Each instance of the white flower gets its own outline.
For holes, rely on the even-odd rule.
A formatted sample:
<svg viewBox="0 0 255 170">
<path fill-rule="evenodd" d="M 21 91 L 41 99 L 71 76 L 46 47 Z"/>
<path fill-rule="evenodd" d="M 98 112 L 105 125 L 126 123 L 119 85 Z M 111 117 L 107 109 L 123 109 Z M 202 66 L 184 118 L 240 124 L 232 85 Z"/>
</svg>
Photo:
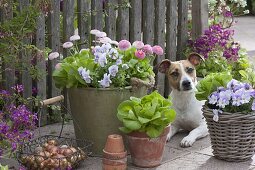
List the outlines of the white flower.
<svg viewBox="0 0 255 170">
<path fill-rule="evenodd" d="M 99 82 L 101 86 L 105 88 L 105 87 L 109 87 L 111 85 L 109 84 L 113 82 L 110 80 L 110 74 L 105 73 L 104 76 L 104 77 L 101 81 L 97 81 Z"/>
<path fill-rule="evenodd" d="M 58 52 L 53 52 L 49 54 L 48 59 L 51 60 L 52 60 L 59 57 L 60 56 Z"/>
<path fill-rule="evenodd" d="M 123 64 L 122 67 L 125 71 L 126 70 L 130 67 L 126 64 Z"/>
<path fill-rule="evenodd" d="M 226 5 L 225 10 L 230 11 L 230 7 L 228 5 L 227 7 Z"/>
<path fill-rule="evenodd" d="M 99 42 L 104 44 L 107 43 L 111 43 L 113 41 L 108 37 L 102 37 L 104 38 L 100 38 L 99 41 Z"/>
<path fill-rule="evenodd" d="M 95 35 L 100 32 L 99 30 L 94 29 L 90 31 L 90 35 L 91 34 Z"/>
<path fill-rule="evenodd" d="M 80 36 L 78 35 L 74 35 L 70 37 L 70 41 L 75 41 L 80 40 Z"/>
<path fill-rule="evenodd" d="M 243 10 L 244 14 L 248 14 L 249 12 L 249 10 L 244 10 L 244 12 Z"/>
<path fill-rule="evenodd" d="M 99 56 L 98 62 L 101 67 L 102 67 L 106 66 L 104 65 L 107 64 L 107 60 L 106 55 L 104 52 L 103 54 Z"/>
<path fill-rule="evenodd" d="M 116 41 L 111 41 L 111 44 L 118 46 L 119 43 Z"/>
<path fill-rule="evenodd" d="M 71 42 L 66 42 L 63 44 L 63 48 L 69 48 L 73 47 L 73 43 Z"/>
<path fill-rule="evenodd" d="M 118 66 L 117 65 L 113 65 L 109 67 L 108 70 L 111 76 L 115 77 L 118 71 Z"/>
<path fill-rule="evenodd" d="M 106 43 L 101 46 L 101 47 L 104 53 L 108 53 L 108 52 L 111 47 L 112 46 L 108 43 Z"/>
<path fill-rule="evenodd" d="M 96 36 L 97 37 L 102 38 L 107 36 L 108 35 L 104 32 L 99 32 L 95 34 Z"/>
</svg>

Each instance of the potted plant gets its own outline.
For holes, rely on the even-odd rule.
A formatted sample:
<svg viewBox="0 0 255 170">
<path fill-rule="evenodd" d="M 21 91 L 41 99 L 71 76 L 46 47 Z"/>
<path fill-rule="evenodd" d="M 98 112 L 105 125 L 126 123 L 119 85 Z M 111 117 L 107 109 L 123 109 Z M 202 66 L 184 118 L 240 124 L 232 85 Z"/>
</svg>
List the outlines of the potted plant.
<svg viewBox="0 0 255 170">
<path fill-rule="evenodd" d="M 110 38 L 106 37 L 106 33 L 95 30 L 91 30 L 91 33 L 95 39 L 89 38 L 94 43 L 89 48 L 80 50 L 76 48 L 74 44 L 81 38 L 76 34 L 69 39 L 73 42 L 67 42 L 63 44 L 64 49 L 69 47 L 70 55 L 57 64 L 53 76 L 56 86 L 62 89 L 67 88 L 70 102 L 71 111 L 75 129 L 75 134 L 77 138 L 85 138 L 94 142 L 93 151 L 96 154 L 102 154 L 105 141 L 108 135 L 113 134 L 120 133 L 118 129 L 120 124 L 116 117 L 116 109 L 120 102 L 125 100 L 132 96 L 136 96 L 138 97 L 146 95 L 149 88 L 154 86 L 154 77 L 153 68 L 150 64 L 152 62 L 156 55 L 162 55 L 163 51 L 161 47 L 157 46 L 151 47 L 151 46 L 140 41 L 137 41 L 132 44 L 126 40 L 121 40 L 120 42 L 112 41 Z M 49 55 L 49 59 L 54 59 L 60 55 L 56 52 Z"/>
<path fill-rule="evenodd" d="M 255 91 L 250 84 L 241 82 L 234 79 L 233 80 L 231 75 L 224 73 L 219 74 L 212 74 L 202 80 L 198 84 L 198 89 L 197 98 L 200 100 L 207 100 L 203 108 L 203 114 L 206 120 L 208 127 L 214 156 L 219 159 L 222 159 L 228 161 L 245 161 L 249 159 L 253 156 L 255 149 L 254 145 L 255 141 L 255 128 L 254 124 L 255 118 Z"/>
<path fill-rule="evenodd" d="M 118 106 L 118 111 L 117 116 L 124 126 L 119 128 L 122 132 L 127 133 L 127 137 L 129 148 L 131 154 L 132 162 L 136 165 L 142 167 L 152 167 L 160 165 L 166 141 L 167 135 L 169 132 L 170 128 L 169 124 L 174 121 L 176 112 L 171 108 L 172 104 L 170 98 L 166 99 L 160 95 L 157 91 L 152 92 L 152 93 L 141 98 L 132 97 L 128 100 L 124 101 Z"/>
</svg>

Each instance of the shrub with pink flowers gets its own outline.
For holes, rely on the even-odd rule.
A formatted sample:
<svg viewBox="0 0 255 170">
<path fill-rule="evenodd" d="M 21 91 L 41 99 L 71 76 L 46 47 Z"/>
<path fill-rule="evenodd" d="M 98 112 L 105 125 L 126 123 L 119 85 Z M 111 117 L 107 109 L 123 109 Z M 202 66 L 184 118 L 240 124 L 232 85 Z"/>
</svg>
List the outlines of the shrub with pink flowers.
<svg viewBox="0 0 255 170">
<path fill-rule="evenodd" d="M 98 30 L 91 30 L 91 35 L 90 42 L 93 38 L 93 47 L 92 45 L 88 48 L 79 50 L 76 45 L 79 38 L 77 35 L 70 38 L 70 42 L 66 42 L 63 44 L 63 48 L 68 48 L 71 55 L 62 60 L 56 65 L 53 77 L 58 88 L 85 87 L 107 88 L 112 87 L 124 87 L 131 85 L 130 79 L 134 77 L 145 81 L 149 80 L 149 76 L 154 78 L 153 66 L 152 68 L 151 64 L 157 55 L 163 55 L 163 49 L 159 46 L 152 46 L 148 44 L 145 44 L 141 41 L 136 41 L 131 44 L 128 40 L 114 41 L 107 37 L 105 33 Z M 48 59 L 54 59 L 58 58 L 59 54 L 51 53 Z"/>
<path fill-rule="evenodd" d="M 12 88 L 12 91 L 0 90 L 0 156 L 4 154 L 11 154 L 15 152 L 19 145 L 20 145 L 27 141 L 33 137 L 33 129 L 35 129 L 37 120 L 37 115 L 30 110 L 27 105 L 28 104 L 28 100 L 22 97 L 21 94 L 23 91 L 23 85 L 17 85 Z"/>
</svg>

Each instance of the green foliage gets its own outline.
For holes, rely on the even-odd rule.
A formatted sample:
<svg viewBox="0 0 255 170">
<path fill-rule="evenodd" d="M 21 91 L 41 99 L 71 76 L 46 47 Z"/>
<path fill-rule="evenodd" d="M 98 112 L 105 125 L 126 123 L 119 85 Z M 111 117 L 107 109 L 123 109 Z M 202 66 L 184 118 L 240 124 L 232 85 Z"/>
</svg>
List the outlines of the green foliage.
<svg viewBox="0 0 255 170">
<path fill-rule="evenodd" d="M 8 168 L 9 170 L 8 165 L 4 166 L 0 164 L 0 170 L 8 170 Z"/>
<path fill-rule="evenodd" d="M 209 95 L 213 92 L 217 90 L 218 87 L 225 87 L 230 80 L 232 79 L 232 75 L 228 72 L 224 72 L 220 73 L 212 73 L 210 74 L 200 81 L 199 81 L 197 86 L 195 87 L 197 88 L 196 97 L 199 100 L 207 100 Z"/>
<path fill-rule="evenodd" d="M 123 101 L 118 107 L 118 111 L 117 116 L 119 120 L 123 123 L 123 127 L 119 128 L 122 132 L 127 133 L 134 131 L 146 132 L 147 135 L 152 138 L 158 137 L 169 124 L 174 121 L 176 113 L 171 107 L 172 104 L 170 98 L 166 99 L 159 94 L 158 92 L 154 91 L 154 92 L 141 98 L 131 97 L 130 100 Z"/>
<path fill-rule="evenodd" d="M 240 70 L 239 73 L 241 76 L 241 81 L 251 84 L 254 89 L 255 87 L 255 74 L 253 69 L 251 68 L 249 68 L 245 70 Z"/>
</svg>

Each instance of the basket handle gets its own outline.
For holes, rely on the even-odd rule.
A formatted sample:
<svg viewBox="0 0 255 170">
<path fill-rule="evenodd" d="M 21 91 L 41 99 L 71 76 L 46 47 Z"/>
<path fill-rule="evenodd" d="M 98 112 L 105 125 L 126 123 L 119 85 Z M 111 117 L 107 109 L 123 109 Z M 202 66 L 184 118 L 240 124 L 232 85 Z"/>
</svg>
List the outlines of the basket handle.
<svg viewBox="0 0 255 170">
<path fill-rule="evenodd" d="M 64 97 L 65 96 L 62 95 L 58 96 L 44 100 L 40 102 L 41 106 L 47 106 L 47 105 L 55 103 L 60 101 L 64 99 Z"/>
</svg>

